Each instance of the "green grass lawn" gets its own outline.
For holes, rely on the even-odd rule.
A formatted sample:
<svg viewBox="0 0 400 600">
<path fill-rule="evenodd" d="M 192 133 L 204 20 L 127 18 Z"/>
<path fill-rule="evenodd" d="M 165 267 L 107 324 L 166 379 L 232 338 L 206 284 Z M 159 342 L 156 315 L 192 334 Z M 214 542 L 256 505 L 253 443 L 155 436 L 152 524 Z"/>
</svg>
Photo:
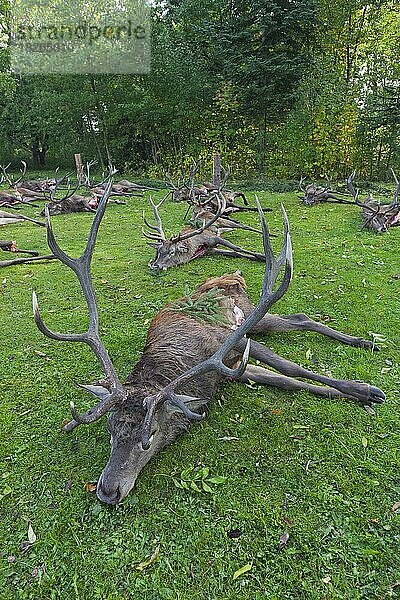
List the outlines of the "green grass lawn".
<svg viewBox="0 0 400 600">
<path fill-rule="evenodd" d="M 109 456 L 109 440 L 104 420 L 63 435 L 59 428 L 68 415 L 71 399 L 82 412 L 92 400 L 73 383 L 89 383 L 101 375 L 96 360 L 87 347 L 48 340 L 35 328 L 31 305 L 32 290 L 36 289 L 43 316 L 48 326 L 63 331 L 80 331 L 88 322 L 83 299 L 71 272 L 56 261 L 2 269 L 0 276 L 0 401 L 0 599 L 132 599 L 211 600 L 383 599 L 400 597 L 400 511 L 391 510 L 400 499 L 399 410 L 400 406 L 399 331 L 399 228 L 381 236 L 360 230 L 360 215 L 357 209 L 328 205 L 303 207 L 295 194 L 259 193 L 262 203 L 275 209 L 267 218 L 273 232 L 283 232 L 279 204 L 284 201 L 291 224 L 295 266 L 293 285 L 273 310 L 280 313 L 303 312 L 340 330 L 369 338 L 375 333 L 384 336 L 379 353 L 348 347 L 313 333 L 271 334 L 260 338 L 279 353 L 307 367 L 340 378 L 365 380 L 386 390 L 387 402 L 372 416 L 354 404 L 261 387 L 251 389 L 240 383 L 226 383 L 215 400 L 207 419 L 159 455 L 144 469 L 131 495 L 117 508 L 104 507 L 84 485 L 96 481 Z M 191 289 L 207 277 L 241 269 L 249 285 L 250 297 L 257 299 L 263 274 L 263 265 L 243 260 L 203 258 L 157 277 L 146 266 L 152 255 L 140 232 L 144 201 L 133 197 L 126 206 L 109 205 L 99 233 L 93 266 L 103 338 L 122 379 L 140 355 L 150 320 L 166 302 L 181 296 L 187 283 Z M 52 222 L 61 246 L 76 256 L 83 247 L 92 217 L 89 213 L 55 217 Z M 210 493 L 180 489 L 173 483 L 187 467 L 209 467 L 211 475 L 227 478 Z M 21 247 L 47 252 L 44 229 L 25 223 L 3 228 L 0 237 L 16 240 Z M 185 206 L 169 203 L 162 208 L 166 232 L 179 230 Z M 243 246 L 260 248 L 260 241 L 240 231 L 228 235 Z M 29 524 L 37 539 L 25 553 L 19 548 L 28 538 Z M 140 571 L 137 566 L 151 556 L 159 545 L 158 559 Z M 279 540 L 286 531 L 290 538 L 282 549 Z M 248 214 L 243 220 L 256 224 L 257 216 Z M 247 565 L 248 570 L 234 579 L 235 571 Z M 227 533 L 237 529 L 237 539 Z"/>
</svg>

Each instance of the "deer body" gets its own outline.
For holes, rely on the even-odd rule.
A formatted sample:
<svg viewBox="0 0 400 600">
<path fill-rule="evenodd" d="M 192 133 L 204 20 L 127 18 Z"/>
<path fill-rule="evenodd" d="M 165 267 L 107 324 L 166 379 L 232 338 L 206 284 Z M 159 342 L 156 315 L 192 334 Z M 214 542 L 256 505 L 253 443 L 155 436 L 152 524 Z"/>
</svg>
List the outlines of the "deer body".
<svg viewBox="0 0 400 600">
<path fill-rule="evenodd" d="M 64 199 L 52 201 L 48 204 L 49 212 L 52 216 L 62 214 L 67 214 L 77 212 L 95 212 L 98 202 L 96 196 L 84 196 L 76 194 Z M 40 213 L 44 216 L 44 210 Z"/>
<path fill-rule="evenodd" d="M 372 230 L 378 233 L 385 233 L 391 227 L 400 225 L 400 203 L 394 203 L 383 205 L 378 203 L 369 196 L 364 203 L 365 205 L 362 210 L 363 228 Z"/>
</svg>

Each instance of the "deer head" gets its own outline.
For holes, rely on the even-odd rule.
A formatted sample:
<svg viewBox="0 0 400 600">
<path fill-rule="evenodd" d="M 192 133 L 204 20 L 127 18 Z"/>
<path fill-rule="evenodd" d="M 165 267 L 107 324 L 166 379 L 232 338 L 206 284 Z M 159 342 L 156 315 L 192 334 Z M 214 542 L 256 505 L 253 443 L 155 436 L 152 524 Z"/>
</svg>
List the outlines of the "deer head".
<svg viewBox="0 0 400 600">
<path fill-rule="evenodd" d="M 195 229 L 190 227 L 185 229 L 176 236 L 173 236 L 167 239 L 163 230 L 161 218 L 158 211 L 165 198 L 163 198 L 159 204 L 155 205 L 151 198 L 150 201 L 157 224 L 156 226 L 149 223 L 143 214 L 144 221 L 149 230 L 147 232 L 142 229 L 144 235 L 150 240 L 149 245 L 156 249 L 156 255 L 154 260 L 148 263 L 152 270 L 163 270 L 186 263 L 203 254 L 207 251 L 207 230 L 219 219 L 225 208 L 225 201 L 222 196 L 218 198 L 218 210 L 208 220 L 204 220 L 201 226 Z M 193 245 L 192 240 L 197 236 L 203 235 L 205 239 L 198 237 L 198 244 Z"/>
</svg>

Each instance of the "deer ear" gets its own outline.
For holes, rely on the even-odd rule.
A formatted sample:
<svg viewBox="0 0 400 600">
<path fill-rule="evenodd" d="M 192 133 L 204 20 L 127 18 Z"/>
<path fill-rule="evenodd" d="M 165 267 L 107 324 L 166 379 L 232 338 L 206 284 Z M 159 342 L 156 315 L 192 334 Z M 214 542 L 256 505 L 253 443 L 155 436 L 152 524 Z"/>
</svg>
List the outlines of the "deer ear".
<svg viewBox="0 0 400 600">
<path fill-rule="evenodd" d="M 104 387 L 100 385 L 89 385 L 81 384 L 77 383 L 76 385 L 81 388 L 91 393 L 95 396 L 101 400 L 104 400 L 110 396 L 110 391 Z"/>
<path fill-rule="evenodd" d="M 181 243 L 177 245 L 177 250 L 181 253 L 186 253 L 188 252 L 188 248 L 185 244 Z"/>
</svg>

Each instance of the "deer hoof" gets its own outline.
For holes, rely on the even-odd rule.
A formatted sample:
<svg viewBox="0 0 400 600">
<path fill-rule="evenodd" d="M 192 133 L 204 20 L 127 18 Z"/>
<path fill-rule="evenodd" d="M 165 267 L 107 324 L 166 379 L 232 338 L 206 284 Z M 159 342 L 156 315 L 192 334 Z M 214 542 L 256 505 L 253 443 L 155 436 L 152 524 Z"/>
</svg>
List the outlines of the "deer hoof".
<svg viewBox="0 0 400 600">
<path fill-rule="evenodd" d="M 380 404 L 384 402 L 386 398 L 386 396 L 384 392 L 378 388 L 374 386 L 369 386 L 369 400 L 372 402 Z"/>
</svg>

